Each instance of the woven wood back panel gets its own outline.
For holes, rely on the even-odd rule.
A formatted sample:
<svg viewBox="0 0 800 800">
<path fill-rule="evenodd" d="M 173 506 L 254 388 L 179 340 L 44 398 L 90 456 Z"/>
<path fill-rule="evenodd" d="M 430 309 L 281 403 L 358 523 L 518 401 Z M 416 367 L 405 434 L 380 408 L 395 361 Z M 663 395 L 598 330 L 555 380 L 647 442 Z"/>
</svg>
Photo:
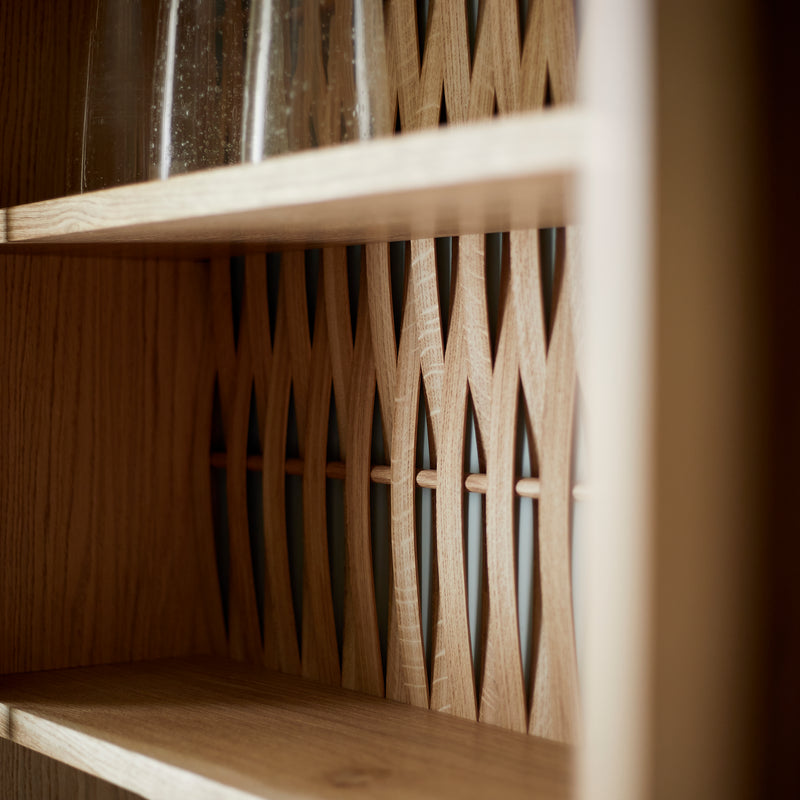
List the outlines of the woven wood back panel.
<svg viewBox="0 0 800 800">
<path fill-rule="evenodd" d="M 537 231 L 517 231 L 504 235 L 498 324 L 493 332 L 489 322 L 485 236 L 465 236 L 454 242 L 451 294 L 443 303 L 437 279 L 437 249 L 434 240 L 408 242 L 403 283 L 393 282 L 389 244 L 364 246 L 360 270 L 349 268 L 346 248 L 324 249 L 319 270 L 307 271 L 303 252 L 284 252 L 278 269 L 268 270 L 266 256 L 249 255 L 244 266 L 244 286 L 232 288 L 229 261 L 214 262 L 211 271 L 215 363 L 206 381 L 205 414 L 210 421 L 216 391 L 224 441 L 212 447 L 212 466 L 226 466 L 227 539 L 221 542 L 230 655 L 329 683 L 568 742 L 577 736 L 577 675 L 572 612 L 569 540 L 575 376 L 571 299 L 573 234 L 561 231 L 557 237 L 553 307 L 546 327 Z M 391 0 L 384 6 L 393 103 L 401 130 L 466 121 L 545 105 L 574 99 L 575 25 L 571 2 L 534 0 L 523 25 L 516 0 L 496 0 L 480 4 L 474 47 L 470 48 L 468 9 L 463 0 L 430 0 L 421 60 L 415 0 Z M 532 683 L 526 692 L 520 648 L 515 557 L 516 497 L 536 497 L 538 516 Z M 477 692 L 470 637 L 465 572 L 465 492 L 485 493 L 486 535 L 483 644 Z M 385 660 L 382 655 L 373 574 L 370 486 L 390 484 L 392 573 Z M 433 658 L 428 670 L 424 645 L 415 504 L 417 486 L 436 488 Z M 327 518 L 331 480 L 343 480 L 346 518 L 343 621 L 340 652 L 333 596 Z M 302 613 L 295 607 L 287 537 L 286 475 L 302 476 Z M 521 480 L 515 469 L 518 407 L 523 411 L 536 473 Z M 466 424 L 470 402 L 478 434 L 481 473 L 465 475 Z M 433 470 L 418 470 L 417 449 L 420 391 L 426 411 Z M 251 501 L 248 516 L 248 475 L 262 471 L 263 528 Z M 373 463 L 373 415 L 377 393 L 385 463 Z M 329 458 L 330 397 L 334 399 L 339 452 Z M 251 420 L 257 417 L 259 447 L 247 447 Z M 208 491 L 208 475 L 198 477 L 200 490 Z M 296 430 L 296 453 L 286 449 Z"/>
</svg>

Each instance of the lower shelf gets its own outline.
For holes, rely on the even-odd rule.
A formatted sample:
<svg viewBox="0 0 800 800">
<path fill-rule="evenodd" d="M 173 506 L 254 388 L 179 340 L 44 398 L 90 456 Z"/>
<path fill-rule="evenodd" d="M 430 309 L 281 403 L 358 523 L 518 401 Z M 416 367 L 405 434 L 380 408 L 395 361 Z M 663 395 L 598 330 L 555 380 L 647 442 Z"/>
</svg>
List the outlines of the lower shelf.
<svg viewBox="0 0 800 800">
<path fill-rule="evenodd" d="M 0 736 L 153 800 L 243 798 L 436 798 L 534 797 L 546 800 L 570 796 L 572 750 L 556 743 L 322 685 L 226 660 L 205 657 L 13 675 L 0 678 Z"/>
</svg>

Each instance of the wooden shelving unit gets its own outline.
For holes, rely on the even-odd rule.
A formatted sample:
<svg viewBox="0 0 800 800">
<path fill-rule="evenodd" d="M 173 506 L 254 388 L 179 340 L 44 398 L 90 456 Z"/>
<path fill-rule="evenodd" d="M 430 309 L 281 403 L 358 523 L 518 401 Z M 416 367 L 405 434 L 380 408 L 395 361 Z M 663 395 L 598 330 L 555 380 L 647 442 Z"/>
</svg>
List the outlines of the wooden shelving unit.
<svg viewBox="0 0 800 800">
<path fill-rule="evenodd" d="M 394 798 L 400 796 L 423 798 L 547 797 L 556 800 L 569 797 L 570 750 L 562 745 L 417 709 L 224 660 L 198 658 L 89 668 L 6 677 L 0 691 L 0 732 L 6 738 L 153 800 L 190 797 L 196 800 L 260 798 Z"/>
<path fill-rule="evenodd" d="M 147 245 L 165 252 L 176 244 L 191 245 L 197 252 L 207 252 L 210 245 L 253 248 L 294 244 L 358 243 L 565 225 L 574 218 L 574 184 L 583 162 L 584 118 L 578 110 L 560 110 L 523 115 L 452 129 L 431 131 L 272 158 L 256 165 L 235 166 L 5 209 L 0 253 L 25 245 Z"/>
<path fill-rule="evenodd" d="M 78 769 L 77 785 L 93 799 L 91 775 L 151 800 L 274 798 L 567 798 L 573 794 L 573 748 L 581 729 L 568 530 L 573 500 L 585 493 L 572 471 L 577 380 L 575 345 L 576 184 L 584 172 L 587 119 L 574 105 L 576 37 L 573 2 L 558 0 L 531 12 L 521 32 L 517 3 L 493 6 L 471 41 L 465 4 L 433 4 L 422 54 L 414 2 L 387 3 L 387 43 L 401 135 L 80 195 L 63 196 L 70 166 L 69 107 L 80 95 L 78 56 L 64 48 L 41 47 L 42 59 L 29 63 L 32 41 L 84 36 L 91 0 L 70 0 L 67 11 L 27 16 L 1 8 L 10 56 L 26 66 L 0 108 L 29 126 L 29 138 L 8 137 L 0 218 L 0 315 L 7 335 L 0 353 L 0 564 L 0 767 L 0 788 L 32 800 L 47 763 L 30 767 L 8 743 Z M 466 581 L 464 496 L 468 491 L 485 497 L 483 656 L 473 665 Z M 521 644 L 514 511 L 518 497 L 537 504 L 536 557 L 530 544 L 530 650 Z M 390 487 L 385 631 L 379 629 L 371 534 L 370 480 Z M 415 524 L 416 488 L 436 493 L 429 639 L 425 643 Z M 334 608 L 326 488 L 329 467 L 344 484 L 342 609 Z M 302 559 L 298 578 L 287 553 L 286 473 L 302 471 Z M 439 292 L 437 237 L 454 236 L 449 290 Z M 553 286 L 544 287 L 539 227 L 561 228 L 552 238 Z M 435 469 L 417 469 L 419 416 L 427 419 Z M 210 474 L 224 467 L 226 531 L 220 535 Z M 474 413 L 481 464 L 465 470 L 465 432 Z M 380 414 L 385 461 L 372 473 L 373 421 Z M 260 472 L 262 511 L 249 505 L 248 464 Z M 517 436 L 528 439 L 533 467 L 523 476 L 517 465 Z M 490 266 L 485 233 L 501 232 L 502 257 Z M 292 397 L 299 452 L 286 453 Z M 32 90 L 58 85 L 57 107 Z M 258 427 L 259 453 L 250 453 L 249 428 Z M 261 513 L 260 551 L 249 519 Z M 329 420 L 334 406 L 338 444 L 330 445 Z M 345 244 L 365 245 L 351 264 Z M 390 241 L 406 242 L 394 261 Z M 277 272 L 267 250 L 281 250 Z M 301 250 L 322 246 L 308 261 Z"/>
</svg>

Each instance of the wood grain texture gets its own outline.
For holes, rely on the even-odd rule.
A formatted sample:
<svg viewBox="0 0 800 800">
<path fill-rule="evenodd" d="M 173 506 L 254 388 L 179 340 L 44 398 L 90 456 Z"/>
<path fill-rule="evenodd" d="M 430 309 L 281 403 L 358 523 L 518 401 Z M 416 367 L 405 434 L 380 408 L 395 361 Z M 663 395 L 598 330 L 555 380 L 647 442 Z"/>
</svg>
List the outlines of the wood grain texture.
<svg viewBox="0 0 800 800">
<path fill-rule="evenodd" d="M 536 598 L 532 702 L 529 732 L 559 741 L 576 741 L 579 731 L 577 664 L 572 609 L 570 524 L 571 508 L 571 467 L 576 381 L 570 286 L 575 231 L 569 237 L 560 231 L 554 295 L 554 318 L 548 350 L 548 363 L 541 451 L 541 495 L 539 503 L 539 559 L 538 578 L 541 588 Z"/>
<path fill-rule="evenodd" d="M 307 412 L 308 390 L 307 368 L 311 358 L 311 347 L 307 316 L 303 253 L 286 253 L 282 257 L 275 335 L 266 407 L 266 418 L 263 438 L 264 470 L 262 478 L 263 489 L 266 578 L 264 605 L 264 657 L 267 665 L 292 674 L 300 674 L 301 668 L 289 569 L 285 490 L 285 461 L 290 394 L 293 390 L 299 432 L 303 431 Z M 303 444 L 300 436 L 301 455 Z"/>
<path fill-rule="evenodd" d="M 417 797 L 428 798 L 540 797 L 549 800 L 569 797 L 571 752 L 558 744 L 310 682 L 240 663 L 206 659 L 103 667 L 2 679 L 0 685 L 1 735 L 122 786 L 152 800 L 191 797 L 197 800 L 258 797 L 361 798 Z"/>
<path fill-rule="evenodd" d="M 370 460 L 376 379 L 371 340 L 365 253 L 363 253 L 355 341 L 348 384 L 348 399 L 351 411 L 347 426 L 348 471 L 345 479 L 346 543 L 346 561 L 342 663 L 342 683 L 344 687 L 379 696 L 384 696 L 385 688 L 379 637 L 372 558 L 370 496 Z"/>
<path fill-rule="evenodd" d="M 0 738 L 0 796 L 13 800 L 141 800 L 141 797 L 40 754 Z"/>
<path fill-rule="evenodd" d="M 196 521 L 210 510 L 209 494 L 204 493 L 198 508 L 193 491 L 199 459 L 208 473 L 208 416 L 204 419 L 197 401 L 206 378 L 199 354 L 211 347 L 208 322 L 208 271 L 198 264 L 119 261 L 111 268 L 103 260 L 3 258 L 0 273 L 0 440 L 0 564 L 0 673 L 208 651 L 223 642 L 221 607 L 208 525 Z"/>
<path fill-rule="evenodd" d="M 398 676 L 387 673 L 387 697 L 427 708 L 429 703 L 428 680 L 422 632 L 420 583 L 417 566 L 416 539 L 415 494 L 416 449 L 420 383 L 419 349 L 416 322 L 414 295 L 407 289 L 404 307 L 393 399 L 393 438 L 391 456 L 391 502 L 392 516 L 391 533 L 394 580 L 394 600 L 397 616 L 397 641 L 399 668 Z"/>
<path fill-rule="evenodd" d="M 582 161 L 583 119 L 579 111 L 551 111 L 471 125 L 458 130 L 436 130 L 276 157 L 257 164 L 233 166 L 8 209 L 5 249 L 35 242 L 58 246 L 70 243 L 163 244 L 182 243 L 272 245 L 381 241 L 563 224 L 573 218 L 571 199 L 573 181 Z"/>
<path fill-rule="evenodd" d="M 253 380 L 253 373 L 246 305 L 239 326 L 238 348 L 234 343 L 234 333 L 230 265 L 227 259 L 216 259 L 211 262 L 210 298 L 211 318 L 216 353 L 217 373 L 222 420 L 227 449 L 226 482 L 229 564 L 228 625 L 229 655 L 259 663 L 261 659 L 262 645 L 250 544 L 246 481 L 247 435 Z"/>
<path fill-rule="evenodd" d="M 324 269 L 320 274 L 317 292 L 313 346 L 311 358 L 308 406 L 308 425 L 303 434 L 305 445 L 305 459 L 303 463 L 303 510 L 304 532 L 302 648 L 302 675 L 337 687 L 341 682 L 341 672 L 336 632 L 329 565 L 327 508 L 326 497 L 328 424 L 332 384 L 332 377 L 325 287 L 326 275 Z"/>
<path fill-rule="evenodd" d="M 66 195 L 70 189 L 73 165 L 78 163 L 81 143 L 73 130 L 74 115 L 71 110 L 82 106 L 85 86 L 80 79 L 88 52 L 88 28 L 94 4 L 88 0 L 75 0 L 74 2 L 50 4 L 46 14 L 38 4 L 4 3 L 0 13 L 0 67 L 3 77 L 3 89 L 0 102 L 0 204 L 6 206 Z"/>
</svg>

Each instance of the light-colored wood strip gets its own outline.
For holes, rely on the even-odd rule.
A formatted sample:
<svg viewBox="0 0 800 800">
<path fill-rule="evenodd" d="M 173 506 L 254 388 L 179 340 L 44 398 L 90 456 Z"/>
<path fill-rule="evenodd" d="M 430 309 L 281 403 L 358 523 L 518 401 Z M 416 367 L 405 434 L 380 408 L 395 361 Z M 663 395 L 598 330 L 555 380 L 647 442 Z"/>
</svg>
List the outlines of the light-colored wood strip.
<svg viewBox="0 0 800 800">
<path fill-rule="evenodd" d="M 286 317 L 288 310 L 286 276 L 292 271 L 282 266 L 272 363 L 269 379 L 266 420 L 263 447 L 263 484 L 266 579 L 264 607 L 264 659 L 267 666 L 294 674 L 300 674 L 300 664 L 289 570 L 286 524 L 285 489 L 285 462 L 287 427 L 292 368 Z"/>
<path fill-rule="evenodd" d="M 349 420 L 347 449 L 350 454 L 345 482 L 346 537 L 346 564 L 343 643 L 342 652 L 342 686 L 379 697 L 385 695 L 385 685 L 379 637 L 372 562 L 370 510 L 370 457 L 375 390 L 375 369 L 373 360 L 367 297 L 366 261 L 362 260 L 356 339 L 349 385 L 349 394 L 354 412 Z"/>
<path fill-rule="evenodd" d="M 241 664 L 211 658 L 98 667 L 14 677 L 3 681 L 0 696 L 5 718 L 15 722 L 0 729 L 3 736 L 154 800 L 189 797 L 199 800 L 243 800 L 247 798 L 369 798 L 461 798 L 471 800 L 497 795 L 514 800 L 534 796 L 547 800 L 567 800 L 573 759 L 568 748 L 551 742 L 453 718 Z"/>
<path fill-rule="evenodd" d="M 393 435 L 394 394 L 397 366 L 397 348 L 395 342 L 395 323 L 392 296 L 391 269 L 388 244 L 366 245 L 368 296 L 370 325 L 383 431 L 385 458 L 391 462 L 391 450 Z"/>
<path fill-rule="evenodd" d="M 485 246 L 485 236 L 460 236 L 456 250 L 456 294 L 453 305 L 452 337 L 458 348 L 454 357 L 466 360 L 470 389 L 476 420 L 479 455 L 484 464 L 486 459 L 484 435 L 490 428 L 492 411 L 492 359 L 487 302 Z"/>
<path fill-rule="evenodd" d="M 520 646 L 517 593 L 515 546 L 515 456 L 517 425 L 517 396 L 519 384 L 519 367 L 515 328 L 516 318 L 513 308 L 514 298 L 508 295 L 509 280 L 506 276 L 506 294 L 493 379 L 491 426 L 488 433 L 488 448 L 486 514 L 486 541 L 488 597 L 484 667 L 480 703 L 480 720 L 521 732 L 527 731 L 527 707 Z"/>
<path fill-rule="evenodd" d="M 434 240 L 427 239 L 411 241 L 410 291 L 414 293 L 414 317 L 419 345 L 419 358 L 423 379 L 430 425 L 429 433 L 433 455 L 437 452 L 443 399 L 444 354 Z"/>
<path fill-rule="evenodd" d="M 467 607 L 463 519 L 463 468 L 467 394 L 467 385 L 471 388 L 480 451 L 483 451 L 483 432 L 490 430 L 492 369 L 485 282 L 484 236 L 461 237 L 456 248 L 455 288 L 445 360 L 445 389 L 441 449 L 438 465 L 437 517 L 440 591 L 445 610 L 443 615 L 451 687 L 452 712 L 472 719 L 476 713 L 475 691 Z"/>
<path fill-rule="evenodd" d="M 142 798 L 60 762 L 0 738 L 0 796 L 12 800 L 103 800 L 142 800 Z"/>
<path fill-rule="evenodd" d="M 349 399 L 349 384 L 353 358 L 353 344 L 346 247 L 326 248 L 323 252 L 323 268 L 325 272 L 324 293 L 328 323 L 328 337 L 335 398 L 341 457 L 347 459 L 348 427 L 351 416 L 351 409 Z M 352 410 L 356 413 L 361 413 L 361 409 Z"/>
<path fill-rule="evenodd" d="M 438 125 L 443 88 L 447 108 L 448 122 L 456 124 L 465 122 L 467 118 L 470 89 L 470 61 L 466 3 L 455 0 L 437 0 L 430 4 L 425 46 L 420 83 L 420 97 L 419 126 L 427 128 Z"/>
<path fill-rule="evenodd" d="M 547 369 L 546 356 L 546 340 L 539 255 L 538 231 L 512 231 L 508 236 L 511 293 L 514 298 L 513 306 L 517 316 L 516 325 L 521 381 L 533 432 L 534 450 L 538 451 L 543 434 L 544 399 Z M 537 452 L 531 452 L 532 460 L 538 461 Z"/>
<path fill-rule="evenodd" d="M 539 498 L 541 484 L 539 478 L 521 478 L 516 481 L 515 490 L 517 496 L 534 499 Z M 469 473 L 464 480 L 464 487 L 468 492 L 482 494 L 487 492 L 487 475 L 483 473 Z M 417 470 L 415 480 L 419 488 L 438 489 L 438 470 Z M 372 482 L 384 485 L 391 485 L 391 466 L 378 465 L 371 468 L 370 473 Z M 345 480 L 346 466 L 343 461 L 327 462 L 325 474 L 328 479 Z M 585 484 L 576 484 L 572 491 L 572 498 L 577 501 L 589 501 L 592 497 L 592 487 Z M 304 476 L 304 462 L 300 459 L 286 459 L 285 468 L 286 475 Z M 227 454 L 216 452 L 211 454 L 210 461 L 212 467 L 227 467 Z M 261 471 L 263 467 L 263 457 L 255 456 L 247 456 L 247 469 L 253 471 Z"/>
<path fill-rule="evenodd" d="M 331 685 L 341 685 L 341 674 L 333 604 L 329 564 L 326 479 L 334 464 L 326 465 L 328 424 L 332 377 L 329 352 L 327 311 L 323 284 L 327 276 L 322 272 L 319 279 L 315 317 L 315 326 L 310 371 L 308 407 L 308 424 L 303 434 L 305 441 L 305 460 L 299 462 L 299 469 L 289 473 L 287 460 L 287 474 L 303 475 L 303 601 L 302 634 L 302 673 L 305 677 Z"/>
<path fill-rule="evenodd" d="M 270 158 L 258 164 L 237 165 L 7 209 L 7 240 L 2 252 L 25 243 L 100 243 L 139 246 L 149 243 L 174 255 L 176 243 L 190 246 L 196 254 L 207 257 L 210 244 L 244 243 L 251 246 L 300 243 L 357 243 L 558 225 L 572 220 L 572 186 L 583 159 L 584 118 L 578 110 L 549 111 L 474 124 L 455 130 L 433 130 Z"/>
<path fill-rule="evenodd" d="M 521 109 L 538 109 L 544 107 L 548 77 L 550 82 L 553 104 L 573 103 L 575 98 L 577 49 L 574 4 L 569 0 L 538 0 L 530 9 L 522 57 Z"/>
<path fill-rule="evenodd" d="M 399 114 L 402 130 L 412 130 L 417 127 L 419 99 L 420 63 L 417 27 L 417 5 L 415 0 L 389 0 L 386 4 L 386 46 L 391 98 L 390 108 L 394 112 L 395 108 Z"/>
<path fill-rule="evenodd" d="M 475 51 L 471 80 L 468 116 L 470 120 L 483 119 L 492 115 L 496 98 L 499 114 L 508 114 L 518 111 L 520 88 L 520 48 L 518 6 L 516 0 L 490 0 L 480 4 Z"/>
<path fill-rule="evenodd" d="M 569 284 L 572 268 L 571 241 L 562 235 L 558 240 L 558 253 L 553 330 L 549 349 L 543 432 L 541 444 L 541 496 L 539 502 L 539 559 L 540 605 L 535 622 L 532 705 L 529 732 L 558 741 L 574 742 L 579 736 L 577 666 L 573 619 L 570 552 L 571 464 L 576 381 Z"/>
<path fill-rule="evenodd" d="M 387 682 L 387 697 L 427 708 L 429 703 L 428 681 L 422 632 L 420 582 L 417 566 L 415 494 L 416 450 L 420 381 L 419 347 L 416 323 L 414 296 L 409 286 L 406 292 L 397 367 L 397 376 L 393 399 L 393 437 L 391 463 L 391 509 L 392 515 L 391 534 L 394 581 L 394 600 L 397 616 L 398 646 L 400 667 L 397 686 Z"/>
</svg>

